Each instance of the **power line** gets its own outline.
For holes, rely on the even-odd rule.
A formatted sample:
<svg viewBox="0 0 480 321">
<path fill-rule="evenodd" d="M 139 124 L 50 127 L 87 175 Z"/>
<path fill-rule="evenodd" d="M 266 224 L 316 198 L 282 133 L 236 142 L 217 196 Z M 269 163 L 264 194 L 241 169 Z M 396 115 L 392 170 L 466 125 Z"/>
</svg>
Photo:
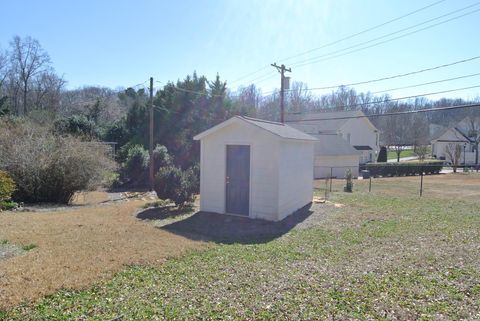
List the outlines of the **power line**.
<svg viewBox="0 0 480 321">
<path fill-rule="evenodd" d="M 439 69 L 463 63 L 469 62 L 475 60 L 480 59 L 480 55 L 469 58 L 449 63 L 427 68 L 415 71 L 390 76 L 363 81 L 337 85 L 320 87 L 306 88 L 305 91 L 322 90 L 331 89 L 335 89 L 343 86 L 347 87 L 366 84 L 404 77 L 416 74 L 422 73 Z M 274 91 L 265 93 L 265 95 L 272 93 Z"/>
<path fill-rule="evenodd" d="M 472 86 L 441 91 L 427 93 L 416 95 L 408 96 L 397 98 L 386 99 L 381 101 L 378 101 L 362 103 L 353 104 L 338 106 L 334 107 L 338 108 L 359 107 L 369 105 L 378 104 L 396 101 L 410 99 L 439 94 L 452 92 L 470 89 L 476 88 L 480 88 L 480 85 L 475 85 L 477 86 Z M 291 114 L 293 113 L 288 113 Z"/>
<path fill-rule="evenodd" d="M 347 50 L 350 48 L 357 47 L 397 33 L 398 31 L 375 39 L 364 42 L 339 50 L 319 56 L 310 58 L 293 64 L 292 66 L 297 68 L 332 59 L 344 56 L 353 53 L 374 47 L 415 34 L 422 31 L 429 29 L 466 16 L 480 11 L 480 9 L 477 9 L 449 19 L 448 19 L 426 27 L 412 31 L 402 35 L 398 36 L 382 41 L 375 43 L 371 45 L 348 51 L 344 53 L 339 54 L 335 54 L 335 53 Z M 457 12 L 466 9 L 464 8 L 455 11 Z M 451 13 L 441 16 L 442 17 L 452 14 Z M 477 6 L 480 2 L 473 5 Z M 430 20 L 438 19 L 439 17 L 435 18 Z"/>
<path fill-rule="evenodd" d="M 427 9 L 446 1 L 447 0 L 440 0 L 428 5 L 408 13 L 380 24 L 374 26 L 353 34 L 332 42 L 323 45 L 306 51 L 286 58 L 281 61 L 287 61 L 307 54 L 339 43 L 350 39 L 366 33 L 397 21 L 410 16 Z"/>
<path fill-rule="evenodd" d="M 287 61 L 297 57 L 305 55 L 314 51 L 328 47 L 353 38 L 366 33 L 382 27 L 402 19 L 410 16 L 427 9 L 446 1 L 447 0 L 440 0 L 420 8 L 398 17 L 392 19 L 382 23 L 368 28 L 361 31 L 344 37 L 335 41 L 330 42 L 320 46 L 297 54 L 280 60 L 283 61 Z M 231 84 L 235 83 L 239 81 L 247 78 L 262 71 L 269 69 L 270 65 L 266 65 L 254 71 L 240 77 L 232 81 Z"/>
<path fill-rule="evenodd" d="M 400 87 L 388 89 L 370 93 L 373 95 L 397 90 L 404 89 L 419 87 L 432 84 L 441 83 L 456 80 L 468 78 L 480 75 L 480 73 L 476 73 L 472 74 L 461 76 L 450 78 L 434 81 L 417 84 L 413 85 Z"/>
<path fill-rule="evenodd" d="M 412 114 L 432 112 L 443 111 L 447 110 L 464 109 L 469 108 L 480 107 L 480 104 L 467 104 L 463 105 L 451 106 L 444 107 L 430 108 L 415 110 L 406 111 L 394 112 L 379 114 L 360 115 L 354 116 L 337 117 L 331 118 L 303 119 L 305 120 L 288 120 L 285 122 L 296 122 L 319 121 L 337 120 L 354 119 L 363 118 L 378 117 L 391 116 L 408 114 Z"/>
</svg>

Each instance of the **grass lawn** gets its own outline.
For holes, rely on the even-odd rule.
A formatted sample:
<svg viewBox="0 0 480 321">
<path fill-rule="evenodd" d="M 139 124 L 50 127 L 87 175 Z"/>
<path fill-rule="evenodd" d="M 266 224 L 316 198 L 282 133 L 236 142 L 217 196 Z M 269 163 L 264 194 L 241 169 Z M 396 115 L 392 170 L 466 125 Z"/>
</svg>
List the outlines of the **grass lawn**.
<svg viewBox="0 0 480 321">
<path fill-rule="evenodd" d="M 337 320 L 355 319 L 366 320 L 441 320 L 480 319 L 480 301 L 480 175 L 472 174 L 425 176 L 425 192 L 422 198 L 417 197 L 418 177 L 375 179 L 372 193 L 368 193 L 368 181 L 354 181 L 354 193 L 349 194 L 341 192 L 344 181 L 335 181 L 329 203 L 318 205 L 323 211 L 315 224 L 300 224 L 294 229 L 271 242 L 252 244 L 220 244 L 204 250 L 192 251 L 184 256 L 170 259 L 160 266 L 130 266 L 109 280 L 83 290 L 64 290 L 30 304 L 21 305 L 0 314 L 0 319 L 14 320 L 107 320 L 120 316 L 122 320 L 185 320 L 200 319 L 223 320 L 233 319 L 294 320 L 316 319 Z M 325 184 L 319 180 L 316 192 L 321 197 L 324 192 L 319 188 Z"/>
<path fill-rule="evenodd" d="M 416 155 L 413 150 L 414 149 L 404 149 L 406 150 L 402 150 L 400 154 L 400 158 L 405 157 L 407 157 L 416 156 Z M 396 151 L 392 150 L 388 150 L 387 153 L 387 159 L 397 159 L 397 155 Z"/>
</svg>

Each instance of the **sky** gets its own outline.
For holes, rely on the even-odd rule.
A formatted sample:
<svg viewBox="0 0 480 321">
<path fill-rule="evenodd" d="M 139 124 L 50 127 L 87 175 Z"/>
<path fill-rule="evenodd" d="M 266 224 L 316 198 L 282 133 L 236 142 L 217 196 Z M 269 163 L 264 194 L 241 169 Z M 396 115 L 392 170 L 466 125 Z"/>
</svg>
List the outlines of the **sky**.
<svg viewBox="0 0 480 321">
<path fill-rule="evenodd" d="M 150 77 L 154 77 L 156 87 L 183 78 L 194 71 L 212 81 L 218 73 L 231 90 L 254 83 L 265 93 L 279 87 L 281 77 L 270 64 L 275 62 L 292 68 L 291 80 L 304 82 L 310 88 L 341 85 L 405 73 L 479 56 L 480 2 L 472 0 L 366 0 L 362 1 L 348 0 L 202 0 L 168 1 L 140 0 L 136 1 L 112 0 L 55 1 L 51 0 L 36 1 L 30 0 L 18 1 L 4 0 L 1 7 L 4 14 L 0 20 L 0 48 L 6 49 L 14 35 L 35 37 L 50 55 L 54 69 L 68 81 L 67 88 L 72 89 L 90 85 L 96 85 L 114 88 L 132 86 L 145 83 Z M 472 61 L 415 75 L 362 85 L 354 86 L 356 90 L 374 92 L 480 73 L 480 58 Z M 388 91 L 392 97 L 402 97 L 480 85 L 480 75 L 412 88 Z M 427 98 L 451 97 L 474 98 L 480 95 L 480 87 L 437 95 L 432 95 Z M 430 5 L 427 9 L 342 41 L 337 41 Z M 426 29 L 355 52 L 349 52 L 426 27 Z M 327 94 L 330 90 L 311 90 L 315 94 Z"/>
</svg>

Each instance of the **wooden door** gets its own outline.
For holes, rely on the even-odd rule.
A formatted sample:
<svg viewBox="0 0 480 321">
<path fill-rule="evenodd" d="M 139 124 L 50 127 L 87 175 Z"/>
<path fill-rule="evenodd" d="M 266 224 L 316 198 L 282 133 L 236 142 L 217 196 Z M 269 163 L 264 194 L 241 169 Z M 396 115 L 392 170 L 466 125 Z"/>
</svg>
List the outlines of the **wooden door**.
<svg viewBox="0 0 480 321">
<path fill-rule="evenodd" d="M 250 146 L 246 145 L 227 145 L 226 170 L 226 212 L 228 213 L 249 216 L 249 198 L 250 176 Z"/>
</svg>

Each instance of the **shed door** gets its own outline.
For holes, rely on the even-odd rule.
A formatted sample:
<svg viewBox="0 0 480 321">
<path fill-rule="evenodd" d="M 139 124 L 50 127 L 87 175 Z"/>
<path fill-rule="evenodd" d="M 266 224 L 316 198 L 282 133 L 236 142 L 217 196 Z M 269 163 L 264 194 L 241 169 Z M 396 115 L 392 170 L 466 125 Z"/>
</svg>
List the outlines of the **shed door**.
<svg viewBox="0 0 480 321">
<path fill-rule="evenodd" d="M 250 166 L 250 146 L 246 145 L 227 145 L 226 170 L 226 212 L 228 213 L 249 216 L 249 200 Z"/>
</svg>

